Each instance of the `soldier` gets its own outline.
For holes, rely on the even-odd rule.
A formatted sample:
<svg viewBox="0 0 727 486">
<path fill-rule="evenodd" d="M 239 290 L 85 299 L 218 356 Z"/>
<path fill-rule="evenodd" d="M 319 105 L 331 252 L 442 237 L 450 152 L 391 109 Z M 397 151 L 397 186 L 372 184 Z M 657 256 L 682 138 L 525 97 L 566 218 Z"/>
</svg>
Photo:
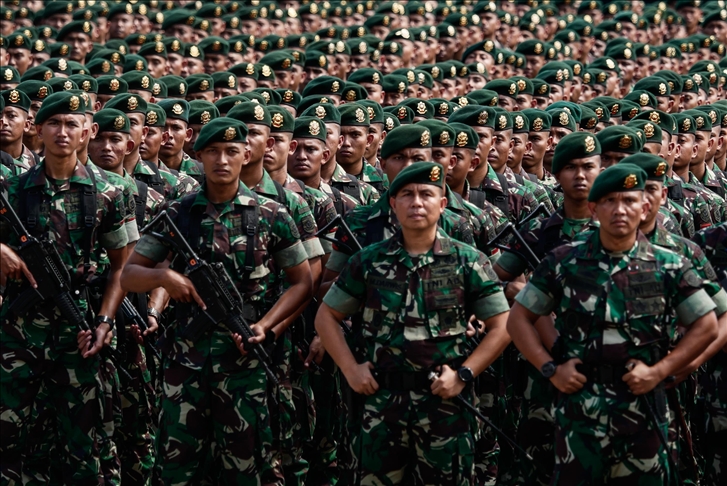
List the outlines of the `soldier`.
<svg viewBox="0 0 727 486">
<path fill-rule="evenodd" d="M 559 484 L 591 484 L 638 475 L 638 480 L 665 484 L 670 473 L 663 441 L 666 432 L 663 427 L 667 414 L 661 382 L 684 367 L 699 355 L 717 335 L 715 305 L 704 290 L 705 281 L 696 274 L 690 262 L 674 252 L 651 245 L 637 229 L 649 206 L 643 195 L 646 173 L 633 164 L 618 164 L 601 173 L 596 179 L 588 197 L 590 211 L 600 221 L 600 227 L 587 238 L 564 245 L 552 252 L 541 262 L 530 281 L 518 295 L 508 321 L 508 330 L 519 350 L 560 391 L 555 410 L 556 434 L 556 463 L 553 482 Z M 672 308 L 687 331 L 678 345 L 667 354 L 658 348 L 667 341 L 674 330 L 665 307 Z M 540 340 L 548 342 L 557 331 L 560 344 L 560 365 Z M 555 326 L 547 325 L 539 332 L 533 327 L 540 316 L 547 315 L 556 312 Z M 638 292 L 639 300 L 630 298 Z"/>
<path fill-rule="evenodd" d="M 23 91 L 15 89 L 1 92 L 5 107 L 2 111 L 0 121 L 0 140 L 3 150 L 12 157 L 12 166 L 1 165 L 0 170 L 4 176 L 19 175 L 27 171 L 36 164 L 37 155 L 30 151 L 23 143 L 23 134 L 28 130 L 30 123 L 28 119 L 31 100 Z"/>
<path fill-rule="evenodd" d="M 360 434 L 357 438 L 362 484 L 410 484 L 417 482 L 436 484 L 474 484 L 473 438 L 469 420 L 453 399 L 502 352 L 509 340 L 504 328 L 508 307 L 486 257 L 481 253 L 452 239 L 440 231 L 437 223 L 447 204 L 443 195 L 444 171 L 440 164 L 421 162 L 402 170 L 394 180 L 387 196 L 401 226 L 391 239 L 377 243 L 356 254 L 326 296 L 316 319 L 316 326 L 326 349 L 341 369 L 350 387 L 357 393 L 366 395 Z M 363 312 L 362 325 L 364 354 L 359 364 L 344 339 L 338 323 L 349 314 Z M 487 323 L 488 335 L 467 359 L 464 348 L 468 317 L 473 314 Z M 430 385 L 429 373 L 434 370 L 440 374 Z"/>
<path fill-rule="evenodd" d="M 154 268 L 167 258 L 171 248 L 151 235 L 145 235 L 136 247 L 125 269 L 122 283 L 128 292 L 146 292 L 161 285 L 176 303 L 177 318 L 165 331 L 165 385 L 159 429 L 159 461 L 163 464 L 162 479 L 165 484 L 195 484 L 206 478 L 237 484 L 274 483 L 270 452 L 271 435 L 267 408 L 266 377 L 258 360 L 244 351 L 241 335 L 232 335 L 223 327 L 208 329 L 195 343 L 185 337 L 184 328 L 204 316 L 201 311 L 206 306 L 191 282 L 180 273 L 185 264 L 173 257 L 170 269 Z M 200 257 L 208 262 L 220 261 L 244 299 L 244 311 L 250 318 L 255 335 L 249 343 L 262 343 L 267 332 L 301 307 L 311 290 L 310 267 L 296 227 L 284 207 L 247 189 L 240 179 L 240 170 L 251 158 L 246 146 L 247 126 L 238 121 L 220 117 L 204 126 L 194 147 L 205 168 L 206 188 L 171 204 L 168 210 Z M 269 311 L 265 312 L 264 300 L 272 275 L 285 271 L 290 287 Z M 249 207 L 259 215 L 253 236 L 243 236 L 242 222 Z M 254 241 L 255 256 L 245 256 L 253 249 L 248 247 Z M 181 394 L 175 384 L 184 385 Z M 210 440 L 212 456 L 208 457 Z"/>
<path fill-rule="evenodd" d="M 368 163 L 364 156 L 367 149 L 373 142 L 374 136 L 369 134 L 370 118 L 366 108 L 356 103 L 348 103 L 338 108 L 341 113 L 341 137 L 342 141 L 335 157 L 337 164 L 342 167 L 345 172 L 354 176 L 360 181 L 367 182 L 380 193 L 384 191 L 387 185 L 383 178 L 383 172 Z M 356 113 L 363 113 L 360 117 L 352 116 Z"/>
<path fill-rule="evenodd" d="M 167 142 L 162 145 L 159 152 L 160 166 L 163 165 L 169 169 L 177 171 L 182 175 L 186 175 L 192 178 L 201 185 L 204 181 L 204 176 L 200 162 L 192 159 L 183 151 L 184 143 L 192 138 L 192 130 L 189 126 L 189 102 L 179 99 L 163 99 L 158 104 L 166 112 L 166 128 L 168 135 Z"/>
<path fill-rule="evenodd" d="M 95 331 L 79 331 L 79 322 L 71 322 L 60 314 L 52 301 L 37 303 L 27 315 L 15 316 L 10 309 L 14 297 L 30 287 L 32 277 L 20 259 L 10 248 L 16 248 L 19 242 L 7 226 L 3 226 L 3 260 L 11 262 L 6 276 L 11 278 L 2 309 L 2 455 L 2 478 L 12 483 L 32 479 L 49 483 L 98 484 L 99 464 L 96 448 L 96 420 L 100 414 L 97 375 L 100 363 L 93 357 L 101 350 L 114 323 L 113 318 L 122 294 L 117 280 L 124 262 L 124 253 L 128 240 L 124 225 L 125 211 L 119 191 L 86 169 L 76 158 L 76 150 L 89 133 L 85 126 L 84 104 L 80 96 L 69 91 L 48 96 L 36 117 L 37 132 L 45 144 L 45 159 L 24 176 L 10 180 L 7 187 L 9 201 L 31 232 L 38 238 L 52 241 L 72 278 L 72 288 L 79 291 L 76 303 L 89 321 L 93 320 Z M 108 259 L 109 280 L 96 317 L 89 308 L 87 286 L 97 270 L 103 257 Z M 53 407 L 54 422 L 36 421 L 32 426 L 30 417 L 48 417 L 47 407 Z M 37 395 L 44 400 L 34 401 Z"/>
</svg>

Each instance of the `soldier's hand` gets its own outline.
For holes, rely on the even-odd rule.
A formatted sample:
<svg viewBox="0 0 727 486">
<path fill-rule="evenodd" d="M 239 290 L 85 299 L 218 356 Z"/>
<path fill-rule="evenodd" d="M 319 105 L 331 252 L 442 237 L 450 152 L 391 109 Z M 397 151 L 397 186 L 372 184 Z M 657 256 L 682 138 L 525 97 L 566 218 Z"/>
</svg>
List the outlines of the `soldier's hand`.
<svg viewBox="0 0 727 486">
<path fill-rule="evenodd" d="M 16 252 L 6 245 L 0 243 L 0 272 L 7 277 L 10 277 L 16 280 L 22 280 L 23 276 L 27 279 L 33 288 L 37 288 L 37 284 L 32 274 L 29 270 L 26 265 Z"/>
<path fill-rule="evenodd" d="M 663 380 L 656 369 L 647 365 L 639 360 L 630 360 L 626 365 L 632 369 L 622 377 L 623 381 L 627 383 L 631 391 L 635 395 L 641 395 L 650 392 Z"/>
<path fill-rule="evenodd" d="M 309 349 L 309 353 L 307 357 L 304 362 L 304 366 L 307 368 L 310 367 L 310 362 L 315 362 L 316 364 L 320 364 L 325 354 L 325 350 L 322 344 L 322 342 L 319 336 L 315 336 L 311 342 Z"/>
<path fill-rule="evenodd" d="M 587 378 L 576 370 L 576 365 L 582 363 L 581 359 L 574 358 L 558 366 L 554 375 L 550 379 L 554 386 L 560 391 L 567 394 L 571 394 L 580 390 L 587 381 Z"/>
<path fill-rule="evenodd" d="M 140 329 L 137 324 L 132 324 L 130 327 L 130 333 L 134 339 L 135 342 L 140 345 L 143 344 L 143 337 L 142 333 Z"/>
<path fill-rule="evenodd" d="M 350 387 L 357 393 L 365 395 L 373 395 L 379 388 L 379 386 L 372 374 L 371 371 L 374 367 L 372 363 L 367 361 L 367 362 L 358 365 L 345 375 L 347 381 Z"/>
<path fill-rule="evenodd" d="M 250 328 L 254 335 L 248 339 L 247 343 L 254 344 L 259 344 L 264 342 L 266 337 L 263 328 L 257 324 L 252 324 Z M 243 337 L 239 334 L 232 334 L 232 338 L 242 355 L 247 355 L 247 351 L 244 347 Z"/>
<path fill-rule="evenodd" d="M 79 332 L 77 337 L 79 349 L 81 352 L 83 357 L 86 358 L 96 355 L 112 337 L 109 325 L 105 323 L 99 325 L 93 333 L 90 331 L 83 331 Z"/>
<path fill-rule="evenodd" d="M 206 310 L 206 306 L 194 287 L 193 283 L 188 278 L 181 274 L 167 268 L 166 275 L 166 281 L 164 288 L 170 296 L 173 299 L 179 302 L 195 302 L 204 310 Z"/>
<path fill-rule="evenodd" d="M 147 321 L 147 328 L 148 329 L 143 332 L 143 336 L 153 335 L 158 329 L 159 328 L 159 324 L 157 320 L 154 316 L 148 316 Z"/>
<path fill-rule="evenodd" d="M 466 384 L 460 379 L 455 371 L 447 365 L 443 365 L 438 378 L 434 380 L 430 388 L 433 394 L 437 395 L 444 399 L 450 399 L 460 394 L 464 388 Z"/>
<path fill-rule="evenodd" d="M 473 325 L 474 324 L 470 321 L 467 325 L 466 333 L 466 337 L 470 338 L 474 337 L 477 333 L 477 331 Z"/>
</svg>

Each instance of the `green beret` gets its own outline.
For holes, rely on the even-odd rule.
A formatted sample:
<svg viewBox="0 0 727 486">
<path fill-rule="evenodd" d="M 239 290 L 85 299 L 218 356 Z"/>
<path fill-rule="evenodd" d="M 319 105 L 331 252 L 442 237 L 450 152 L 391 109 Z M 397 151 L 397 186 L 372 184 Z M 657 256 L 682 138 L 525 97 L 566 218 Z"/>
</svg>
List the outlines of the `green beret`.
<svg viewBox="0 0 727 486">
<path fill-rule="evenodd" d="M 675 113 L 673 117 L 677 127 L 677 134 L 696 134 L 696 123 L 693 117 L 689 115 L 682 113 Z"/>
<path fill-rule="evenodd" d="M 303 67 L 310 68 L 320 68 L 326 70 L 328 67 L 328 61 L 326 56 L 323 52 L 314 50 L 307 50 L 306 53 L 306 60 Z M 358 71 L 354 71 L 352 75 L 356 73 Z"/>
<path fill-rule="evenodd" d="M 468 97 L 473 99 L 478 105 L 494 107 L 498 105 L 499 100 L 499 96 L 497 92 L 487 89 L 479 89 L 471 91 L 467 94 Z"/>
<path fill-rule="evenodd" d="M 251 78 L 257 80 L 259 73 L 257 68 L 255 64 L 251 63 L 242 63 L 234 65 L 227 70 L 238 77 Z"/>
<path fill-rule="evenodd" d="M 110 39 L 103 45 L 94 44 L 94 49 L 89 57 L 91 58 L 95 57 L 95 54 L 102 51 L 109 50 L 113 53 L 113 52 L 117 52 L 125 56 L 130 53 L 130 49 L 128 44 L 124 40 L 120 39 Z M 115 60 L 113 61 L 115 64 L 119 64 L 119 61 Z M 109 55 L 106 52 L 105 55 Z"/>
<path fill-rule="evenodd" d="M 186 97 L 188 90 L 188 86 L 187 81 L 183 78 L 179 76 L 171 75 L 160 77 L 159 81 L 164 84 L 167 88 L 168 96 L 171 98 L 179 98 L 183 99 Z"/>
<path fill-rule="evenodd" d="M 148 68 L 148 61 L 143 57 L 139 55 L 135 54 L 129 54 L 125 56 L 124 67 L 124 73 L 128 73 L 142 71 L 146 71 Z"/>
<path fill-rule="evenodd" d="M 655 97 L 668 96 L 671 94 L 671 89 L 666 79 L 656 76 L 649 76 L 638 81 L 634 86 L 634 90 L 643 90 L 653 94 Z"/>
<path fill-rule="evenodd" d="M 397 93 L 401 94 L 406 93 L 409 84 L 407 78 L 403 75 L 390 74 L 383 77 L 382 82 L 383 91 L 386 93 Z"/>
<path fill-rule="evenodd" d="M 363 100 L 368 98 L 368 93 L 366 89 L 360 85 L 353 82 L 347 81 L 342 92 L 341 99 L 346 102 L 354 102 Z"/>
<path fill-rule="evenodd" d="M 295 119 L 291 113 L 286 109 L 279 106 L 270 106 L 268 109 L 271 115 L 271 132 L 288 133 L 294 132 L 295 124 Z"/>
<path fill-rule="evenodd" d="M 27 36 L 21 33 L 16 32 L 7 37 L 7 49 L 22 49 L 30 51 L 32 50 L 32 43 L 31 39 Z"/>
<path fill-rule="evenodd" d="M 432 98 L 428 101 L 434 106 L 435 111 L 434 114 L 434 118 L 447 119 L 459 108 L 449 101 L 442 98 Z"/>
<path fill-rule="evenodd" d="M 723 126 L 722 121 L 721 113 L 722 109 L 717 105 L 702 105 L 695 108 L 694 110 L 700 111 L 708 115 L 712 124 L 712 127 L 719 126 Z"/>
<path fill-rule="evenodd" d="M 154 103 L 147 103 L 147 112 L 145 121 L 145 125 L 151 127 L 157 127 L 164 128 L 166 121 L 166 113 L 158 104 Z"/>
<path fill-rule="evenodd" d="M 312 80 L 306 85 L 301 94 L 304 98 L 311 95 L 334 96 L 332 95 L 340 96 L 345 83 L 344 81 L 339 78 L 332 76 L 321 76 Z"/>
<path fill-rule="evenodd" d="M 630 93 L 624 97 L 625 100 L 632 101 L 636 103 L 643 108 L 649 106 L 653 108 L 657 107 L 657 101 L 655 96 L 651 92 L 644 90 L 635 90 Z"/>
<path fill-rule="evenodd" d="M 597 202 L 606 195 L 616 192 L 643 191 L 647 177 L 646 172 L 640 167 L 636 165 L 627 163 L 619 163 L 606 169 L 600 173 L 594 182 L 588 197 L 588 202 Z M 562 145 L 562 141 L 558 146 Z"/>
<path fill-rule="evenodd" d="M 73 81 L 67 78 L 55 77 L 48 80 L 47 82 L 51 87 L 55 93 L 63 91 L 66 91 L 78 89 L 77 84 Z"/>
<path fill-rule="evenodd" d="M 598 117 L 599 122 L 608 122 L 610 119 L 610 111 L 603 102 L 595 99 L 590 101 L 582 104 L 582 105 L 592 109 Z"/>
<path fill-rule="evenodd" d="M 295 120 L 293 135 L 294 139 L 310 138 L 317 139 L 325 144 L 326 142 L 327 130 L 324 122 L 317 117 L 309 116 L 303 116 Z"/>
<path fill-rule="evenodd" d="M 41 18 L 47 19 L 55 15 L 63 15 L 72 14 L 74 7 L 74 3 L 70 1 L 54 1 L 45 3 L 42 13 Z"/>
<path fill-rule="evenodd" d="M 251 124 L 263 125 L 269 127 L 271 126 L 271 116 L 269 111 L 266 106 L 254 103 L 242 103 L 231 108 L 228 112 L 226 116 L 240 121 L 248 125 Z"/>
<path fill-rule="evenodd" d="M 599 121 L 598 116 L 593 109 L 585 105 L 581 105 L 581 117 L 578 126 L 583 130 L 591 130 L 595 128 Z"/>
<path fill-rule="evenodd" d="M 372 100 L 365 99 L 358 102 L 358 104 L 367 109 L 371 125 L 372 124 L 376 123 L 380 124 L 384 124 L 384 113 L 382 108 L 380 104 Z"/>
<path fill-rule="evenodd" d="M 528 94 L 532 96 L 534 93 L 534 88 L 532 80 L 528 78 L 521 76 L 515 76 L 510 79 L 516 83 L 518 88 L 518 94 Z"/>
<path fill-rule="evenodd" d="M 697 93 L 699 92 L 699 84 L 695 83 L 691 76 L 687 75 L 682 76 L 683 85 L 682 92 Z"/>
<path fill-rule="evenodd" d="M 542 110 L 529 108 L 522 111 L 521 113 L 527 117 L 529 124 L 529 128 L 530 132 L 543 132 L 547 133 L 550 131 L 552 120 L 551 114 Z"/>
<path fill-rule="evenodd" d="M 204 52 L 195 44 L 189 43 L 185 43 L 184 48 L 184 58 L 193 58 L 202 61 L 205 59 Z"/>
<path fill-rule="evenodd" d="M 98 95 L 109 95 L 113 96 L 129 92 L 128 91 L 128 83 L 122 78 L 113 75 L 101 76 L 97 78 L 98 88 Z"/>
<path fill-rule="evenodd" d="M 74 82 L 84 91 L 92 93 L 98 93 L 98 84 L 97 79 L 89 75 L 76 74 L 67 78 Z"/>
<path fill-rule="evenodd" d="M 167 59 L 168 57 L 166 47 L 163 42 L 159 41 L 160 42 L 154 42 L 143 44 L 137 53 L 140 57 L 152 56 L 158 56 Z"/>
<path fill-rule="evenodd" d="M 532 80 L 533 84 L 534 96 L 537 97 L 549 97 L 550 93 L 550 87 L 549 83 L 541 79 L 536 78 Z"/>
<path fill-rule="evenodd" d="M 664 182 L 666 178 L 666 174 L 668 167 L 666 161 L 659 156 L 647 153 L 640 153 L 631 155 L 621 160 L 618 164 L 632 164 L 641 168 L 646 174 L 646 179 L 648 180 Z"/>
<path fill-rule="evenodd" d="M 720 22 L 727 23 L 727 10 L 723 8 L 715 9 L 710 12 L 706 12 L 702 20 L 702 26 L 706 27 L 709 23 L 714 22 Z"/>
<path fill-rule="evenodd" d="M 237 95 L 233 96 L 226 96 L 220 99 L 214 103 L 221 115 L 225 115 L 232 107 L 248 101 L 249 100 L 242 95 Z"/>
<path fill-rule="evenodd" d="M 391 183 L 388 192 L 388 197 L 395 197 L 402 188 L 409 184 L 425 184 L 443 188 L 445 184 L 446 172 L 442 165 L 432 162 L 418 162 L 403 169 L 395 178 Z"/>
<path fill-rule="evenodd" d="M 340 106 L 339 111 L 341 115 L 341 126 L 353 126 L 370 127 L 370 121 L 367 109 L 356 103 L 347 103 Z"/>
<path fill-rule="evenodd" d="M 556 174 L 569 162 L 574 159 L 583 159 L 601 154 L 601 147 L 599 142 L 595 135 L 588 132 L 579 132 L 569 134 L 562 138 L 555 149 L 552 162 L 552 172 Z"/>
<path fill-rule="evenodd" d="M 190 109 L 188 123 L 198 125 L 204 125 L 208 123 L 212 120 L 220 117 L 220 113 L 217 107 L 209 101 L 203 100 L 193 100 L 189 102 Z"/>
<path fill-rule="evenodd" d="M 613 152 L 630 154 L 639 153 L 643 149 L 644 141 L 639 132 L 630 126 L 622 125 L 609 126 L 598 132 L 596 136 L 601 146 L 603 152 Z"/>
<path fill-rule="evenodd" d="M 513 133 L 529 133 L 530 129 L 529 118 L 520 112 L 514 112 L 511 114 L 513 125 Z"/>
<path fill-rule="evenodd" d="M 202 127 L 193 148 L 196 151 L 200 151 L 210 144 L 218 142 L 229 143 L 247 143 L 248 128 L 243 122 L 225 117 L 221 117 L 213 120 Z"/>
<path fill-rule="evenodd" d="M 414 111 L 414 116 L 418 117 L 422 117 L 426 119 L 432 119 L 435 114 L 435 107 L 431 102 L 416 98 L 409 98 L 399 104 L 398 106 L 405 106 L 409 108 Z"/>
<path fill-rule="evenodd" d="M 293 56 L 289 53 L 284 51 L 275 51 L 265 55 L 260 59 L 259 63 L 264 64 L 274 71 L 287 71 L 291 70 L 295 60 Z"/>
<path fill-rule="evenodd" d="M 53 93 L 52 87 L 43 81 L 31 80 L 20 82 L 16 87 L 16 89 L 24 93 L 29 97 L 31 101 L 42 101 Z"/>
<path fill-rule="evenodd" d="M 671 135 L 677 134 L 677 126 L 673 115 L 664 112 L 659 110 L 650 110 L 652 111 L 640 112 L 633 120 L 648 120 L 659 126 L 664 131 L 665 131 Z"/>
<path fill-rule="evenodd" d="M 71 69 L 69 65 L 69 61 L 64 58 L 52 58 L 40 64 L 50 69 L 55 73 L 65 74 L 69 76 L 72 74 Z"/>
<path fill-rule="evenodd" d="M 294 107 L 297 111 L 299 105 L 302 100 L 302 96 L 297 92 L 289 89 L 285 89 L 279 88 L 274 91 L 279 95 L 281 99 L 278 105 L 286 105 Z"/>
<path fill-rule="evenodd" d="M 112 64 L 124 66 L 125 62 L 126 56 L 118 50 L 105 48 L 98 51 L 99 52 L 94 53 L 92 59 L 105 59 L 112 63 Z"/>
<path fill-rule="evenodd" d="M 189 104 L 186 100 L 180 99 L 165 99 L 159 101 L 157 104 L 165 111 L 167 119 L 178 119 L 188 123 L 189 117 L 189 111 L 190 109 Z"/>
<path fill-rule="evenodd" d="M 708 114 L 696 109 L 691 110 L 685 110 L 682 114 L 691 116 L 694 120 L 696 128 L 696 131 L 712 132 L 712 122 Z"/>
<path fill-rule="evenodd" d="M 111 62 L 105 59 L 97 58 L 93 59 L 86 63 L 85 67 L 90 75 L 95 76 L 113 75 L 115 71 Z"/>
<path fill-rule="evenodd" d="M 152 93 L 154 79 L 147 71 L 137 71 L 136 70 L 125 73 L 120 77 L 127 82 L 129 90 L 138 90 Z"/>
<path fill-rule="evenodd" d="M 125 2 L 121 3 L 118 3 L 110 7 L 107 17 L 109 21 L 116 15 L 133 15 L 134 12 L 132 4 Z"/>
<path fill-rule="evenodd" d="M 479 143 L 479 136 L 471 126 L 462 123 L 452 122 L 448 122 L 448 125 L 455 133 L 453 140 L 455 148 L 465 148 L 473 150 L 476 150 Z M 433 145 L 436 139 L 437 138 L 433 138 Z M 434 137 L 434 134 L 431 135 Z"/>
<path fill-rule="evenodd" d="M 26 112 L 29 112 L 31 101 L 28 95 L 24 92 L 20 90 L 16 89 L 8 90 L 0 92 L 0 96 L 2 97 L 4 101 L 5 107 L 12 107 L 19 108 Z"/>
<path fill-rule="evenodd" d="M 49 96 L 45 100 L 35 116 L 35 125 L 41 124 L 54 115 L 59 114 L 72 114 L 85 116 L 85 104 L 81 96 L 70 92 L 65 91 L 55 93 Z"/>
<path fill-rule="evenodd" d="M 325 123 L 332 123 L 340 125 L 341 123 L 341 115 L 339 109 L 331 103 L 314 103 L 303 110 L 303 104 L 301 104 L 301 109 L 302 111 L 301 116 L 312 117 L 316 117 L 320 119 Z"/>
<path fill-rule="evenodd" d="M 93 30 L 93 25 L 91 22 L 84 20 L 75 20 L 63 26 L 56 37 L 57 41 L 63 41 L 69 34 L 74 33 L 81 33 L 86 35 L 91 38 Z"/>
<path fill-rule="evenodd" d="M 183 55 L 183 46 L 181 41 L 176 37 L 166 37 L 162 39 L 163 44 L 164 43 L 167 54 L 172 53 Z"/>
<path fill-rule="evenodd" d="M 425 127 L 418 124 L 412 125 L 405 125 L 395 128 L 388 133 L 386 138 L 382 144 L 380 155 L 382 159 L 387 158 L 401 150 L 409 148 L 432 148 L 431 132 Z"/>
<path fill-rule="evenodd" d="M 280 94 L 274 90 L 270 88 L 254 88 L 253 93 L 259 94 L 263 99 L 265 105 L 279 105 L 282 100 Z"/>
<path fill-rule="evenodd" d="M 440 120 L 430 119 L 432 120 L 423 120 L 418 122 L 417 125 L 427 128 L 431 132 L 432 146 L 435 147 L 453 147 L 455 142 L 455 136 L 456 134 L 452 126 Z"/>
<path fill-rule="evenodd" d="M 505 110 L 494 106 L 495 115 L 495 119 L 493 123 L 493 127 L 496 132 L 502 131 L 513 130 L 513 119 L 511 114 Z"/>
<path fill-rule="evenodd" d="M 201 93 L 210 91 L 214 91 L 214 82 L 213 78 L 208 74 L 202 73 L 198 73 L 189 76 L 186 78 L 187 86 L 187 93 Z"/>
<path fill-rule="evenodd" d="M 468 96 L 458 96 L 451 99 L 450 102 L 460 108 L 465 107 L 471 105 L 478 105 L 475 99 Z"/>
<path fill-rule="evenodd" d="M 97 112 L 93 117 L 94 123 L 98 124 L 98 133 L 109 132 L 113 132 L 130 133 L 130 122 L 126 114 L 119 110 L 105 107 L 105 108 Z"/>
<path fill-rule="evenodd" d="M 124 93 L 113 98 L 106 102 L 103 108 L 114 108 L 128 114 L 131 113 L 141 113 L 146 115 L 147 109 L 147 102 L 139 95 L 131 93 Z"/>
<path fill-rule="evenodd" d="M 656 143 L 661 144 L 663 141 L 663 132 L 660 126 L 647 119 L 636 119 L 629 122 L 627 126 L 636 129 L 641 130 L 645 136 L 644 143 Z"/>
<path fill-rule="evenodd" d="M 1 66 L 0 71 L 2 74 L 2 82 L 9 84 L 17 84 L 21 82 L 21 78 L 16 68 L 11 66 Z"/>
<path fill-rule="evenodd" d="M 397 117 L 390 113 L 384 111 L 384 128 L 387 134 L 393 130 L 401 125 Z"/>
<path fill-rule="evenodd" d="M 399 120 L 400 124 L 404 125 L 413 124 L 414 112 L 411 108 L 404 106 L 389 106 L 384 108 L 384 111 L 392 114 Z"/>
</svg>

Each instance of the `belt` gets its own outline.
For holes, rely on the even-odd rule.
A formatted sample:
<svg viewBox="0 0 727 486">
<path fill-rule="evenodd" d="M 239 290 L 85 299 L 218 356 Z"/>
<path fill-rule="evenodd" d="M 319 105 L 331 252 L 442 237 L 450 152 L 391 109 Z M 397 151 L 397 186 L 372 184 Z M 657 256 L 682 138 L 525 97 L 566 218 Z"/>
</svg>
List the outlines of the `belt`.
<svg viewBox="0 0 727 486">
<path fill-rule="evenodd" d="M 621 364 L 607 365 L 609 364 L 592 364 L 580 363 L 576 365 L 577 371 L 586 376 L 588 382 L 597 384 L 626 385 L 622 378 L 627 372 L 625 363 Z"/>
<path fill-rule="evenodd" d="M 377 382 L 381 388 L 394 391 L 412 391 L 428 389 L 432 382 L 428 379 L 429 371 L 393 371 L 389 372 L 381 371 L 377 371 L 374 376 Z"/>
</svg>

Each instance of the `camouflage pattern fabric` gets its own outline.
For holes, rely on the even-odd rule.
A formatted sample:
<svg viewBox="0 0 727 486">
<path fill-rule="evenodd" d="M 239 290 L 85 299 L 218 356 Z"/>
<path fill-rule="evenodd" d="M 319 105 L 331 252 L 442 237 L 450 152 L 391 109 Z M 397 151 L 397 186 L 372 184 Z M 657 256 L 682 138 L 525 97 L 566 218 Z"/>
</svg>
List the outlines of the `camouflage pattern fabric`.
<svg viewBox="0 0 727 486">
<path fill-rule="evenodd" d="M 508 189 L 508 194 L 504 194 L 502 186 L 492 166 L 488 165 L 488 170 L 485 178 L 479 188 L 471 188 L 484 191 L 484 192 L 507 196 L 510 211 L 509 218 L 512 223 L 516 225 L 536 208 L 538 204 L 533 195 L 522 186 L 518 185 L 509 184 Z"/>
<path fill-rule="evenodd" d="M 166 201 L 172 201 L 177 199 L 196 190 L 200 186 L 195 180 L 188 176 L 180 174 L 178 175 L 173 174 L 167 167 L 160 163 L 158 168 L 161 177 L 164 183 L 164 197 Z M 142 181 L 149 185 L 155 175 L 154 170 L 149 166 L 152 162 L 144 161 L 140 159 L 134 168 L 133 173 L 134 178 Z"/>
<path fill-rule="evenodd" d="M 380 192 L 368 182 L 364 180 L 359 180 L 359 194 L 356 198 L 359 204 L 370 205 L 376 202 L 380 197 Z M 350 182 L 352 176 L 346 173 L 344 169 L 337 163 L 331 178 L 329 184 L 344 193 L 343 186 Z M 369 165 L 365 163 L 364 166 Z"/>
<path fill-rule="evenodd" d="M 76 347 L 77 324 L 64 321 L 55 305 L 46 303 L 37 306 L 26 316 L 17 318 L 9 313 L 9 299 L 5 299 L 0 311 L 2 352 L 0 363 L 2 443 L 0 449 L 3 459 L 1 474 L 4 480 L 20 482 L 23 474 L 44 482 L 50 481 L 51 449 L 56 451 L 61 476 L 54 481 L 78 484 L 97 484 L 99 471 L 98 451 L 96 446 L 100 399 L 97 378 L 99 363 L 97 358 L 83 359 Z M 81 197 L 81 190 L 93 183 L 85 167 L 78 162 L 73 175 L 68 181 L 57 182 L 46 177 L 43 162 L 31 170 L 25 185 L 27 189 L 38 187 L 42 195 L 38 226 L 40 234 L 54 244 L 77 286 L 83 275 Z M 96 230 L 91 241 L 90 267 L 85 278 L 91 278 L 99 269 L 102 251 L 120 249 L 126 246 L 128 239 L 124 226 L 125 210 L 120 192 L 103 179 L 96 178 Z M 24 201 L 18 201 L 19 177 L 6 181 L 9 203 L 17 209 Z M 51 403 L 53 412 L 53 424 L 49 427 L 30 427 L 30 416 L 44 417 Z M 16 249 L 19 241 L 3 220 L 0 224 L 2 242 Z M 28 288 L 27 283 L 9 282 L 7 297 Z M 83 313 L 89 311 L 89 303 L 84 296 L 76 301 Z M 43 397 L 43 403 L 35 402 L 35 397 Z M 28 459 L 21 472 L 21 462 Z"/>
<path fill-rule="evenodd" d="M 683 205 L 692 214 L 694 225 L 696 230 L 702 229 L 711 226 L 714 222 L 711 212 L 711 208 L 705 197 L 703 192 L 694 186 L 681 180 L 675 173 L 673 181 L 668 178 L 665 183 L 668 188 L 674 185 L 674 181 L 680 182 L 684 196 Z"/>
<path fill-rule="evenodd" d="M 714 223 L 717 224 L 726 220 L 727 203 L 724 198 L 720 197 L 718 193 L 708 188 L 690 172 L 689 175 L 689 183 L 696 188 L 698 192 L 702 195 L 709 205 L 710 211 L 710 215 Z M 715 181 L 708 181 L 718 185 L 721 187 L 721 185 Z"/>
<path fill-rule="evenodd" d="M 504 174 L 510 184 L 521 185 L 535 198 L 536 202 L 544 204 L 545 208 L 551 213 L 555 210 L 553 202 L 552 202 L 546 189 L 542 186 L 530 180 L 529 176 L 520 174 L 522 178 L 522 182 L 518 181 L 514 173 L 510 167 L 506 167 Z"/>
</svg>

